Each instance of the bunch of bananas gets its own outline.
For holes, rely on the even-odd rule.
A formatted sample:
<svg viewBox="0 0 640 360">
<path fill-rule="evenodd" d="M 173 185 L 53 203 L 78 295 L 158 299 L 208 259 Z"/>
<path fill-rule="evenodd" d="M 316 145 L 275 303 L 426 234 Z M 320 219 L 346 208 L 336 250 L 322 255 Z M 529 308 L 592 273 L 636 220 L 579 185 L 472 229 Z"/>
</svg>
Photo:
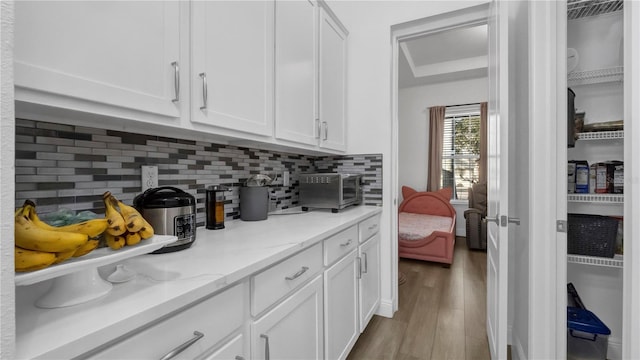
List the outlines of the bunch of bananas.
<svg viewBox="0 0 640 360">
<path fill-rule="evenodd" d="M 108 225 L 105 232 L 105 237 L 106 243 L 111 249 L 116 250 L 120 249 L 125 246 L 132 246 L 137 244 L 142 240 L 150 238 L 154 235 L 154 230 L 152 227 L 134 207 L 125 204 L 118 200 L 108 191 L 103 194 L 103 199 L 105 206 L 105 215 Z"/>
<path fill-rule="evenodd" d="M 19 272 L 38 270 L 61 262 L 73 257 L 77 257 L 87 254 L 97 247 L 99 243 L 98 237 L 107 229 L 108 224 L 107 219 L 101 218 L 89 220 L 74 224 L 58 227 L 47 224 L 38 217 L 34 203 L 27 199 L 23 206 L 16 211 L 15 216 L 15 270 Z"/>
</svg>

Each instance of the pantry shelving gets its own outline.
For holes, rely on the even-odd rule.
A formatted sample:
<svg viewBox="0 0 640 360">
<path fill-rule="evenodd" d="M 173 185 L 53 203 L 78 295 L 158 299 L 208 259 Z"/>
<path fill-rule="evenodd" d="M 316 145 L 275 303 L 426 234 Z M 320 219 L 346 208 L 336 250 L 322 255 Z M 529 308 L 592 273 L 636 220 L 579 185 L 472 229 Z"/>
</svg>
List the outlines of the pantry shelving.
<svg viewBox="0 0 640 360">
<path fill-rule="evenodd" d="M 578 133 L 578 140 L 605 140 L 624 139 L 624 130 L 617 130 L 615 131 L 606 131 L 590 132 L 586 132 Z"/>
<path fill-rule="evenodd" d="M 593 193 L 585 194 L 568 194 L 566 199 L 570 202 L 583 203 L 614 204 L 623 205 L 624 201 L 624 194 L 591 194 Z"/>
<path fill-rule="evenodd" d="M 577 71 L 569 73 L 567 81 L 569 86 L 583 85 L 592 84 L 623 81 L 624 69 L 622 66 L 616 66 L 614 67 L 583 71 Z"/>
<path fill-rule="evenodd" d="M 623 255 L 617 254 L 612 258 L 595 257 L 591 256 L 568 254 L 567 261 L 571 263 L 597 266 L 617 268 L 623 268 L 624 263 L 623 259 Z"/>
</svg>

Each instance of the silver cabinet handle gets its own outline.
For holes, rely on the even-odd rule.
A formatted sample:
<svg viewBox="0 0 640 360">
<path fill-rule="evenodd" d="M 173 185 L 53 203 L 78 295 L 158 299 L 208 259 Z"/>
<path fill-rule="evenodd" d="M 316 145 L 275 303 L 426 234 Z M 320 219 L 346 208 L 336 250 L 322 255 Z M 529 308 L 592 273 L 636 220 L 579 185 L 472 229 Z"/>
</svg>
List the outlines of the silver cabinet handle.
<svg viewBox="0 0 640 360">
<path fill-rule="evenodd" d="M 328 125 L 326 121 L 324 122 L 322 122 L 324 130 L 324 135 L 323 140 L 327 140 L 328 136 Z"/>
<path fill-rule="evenodd" d="M 204 110 L 207 109 L 208 96 L 207 89 L 207 80 L 206 73 L 202 72 L 204 73 L 200 73 L 199 75 L 202 80 L 203 92 L 203 106 L 200 107 L 200 110 Z"/>
<path fill-rule="evenodd" d="M 357 266 L 357 279 L 361 279 L 362 277 L 362 259 L 359 257 L 356 258 L 356 259 L 358 263 Z"/>
<path fill-rule="evenodd" d="M 352 239 L 348 239 L 348 241 L 339 245 L 342 247 L 345 247 L 350 245 L 352 243 Z"/>
<path fill-rule="evenodd" d="M 270 360 L 270 355 L 269 342 L 269 338 L 267 335 L 261 334 L 260 337 L 264 339 L 265 339 L 265 360 Z"/>
<path fill-rule="evenodd" d="M 171 101 L 174 102 L 178 102 L 180 98 L 180 73 L 179 66 L 178 62 L 172 62 L 171 64 L 174 68 L 174 80 L 175 98 Z"/>
<path fill-rule="evenodd" d="M 194 334 L 193 332 L 194 337 L 182 344 L 173 349 L 165 355 L 164 356 L 159 359 L 161 360 L 168 360 L 173 358 L 186 349 L 192 345 L 203 337 L 204 337 L 204 334 L 198 331 L 194 331 Z"/>
<path fill-rule="evenodd" d="M 316 134 L 315 138 L 320 139 L 321 133 L 321 127 L 319 118 L 317 118 L 315 119 L 316 125 Z"/>
<path fill-rule="evenodd" d="M 244 360 L 246 359 L 242 356 L 238 356 L 240 355 L 237 356 L 233 359 L 238 360 Z"/>
<path fill-rule="evenodd" d="M 294 274 L 293 276 L 288 276 L 284 278 L 287 280 L 293 280 L 299 277 L 306 272 L 309 268 L 310 267 L 303 266 L 301 270 Z"/>
<path fill-rule="evenodd" d="M 364 272 L 362 273 L 368 273 L 368 263 L 367 259 L 368 259 L 367 253 L 363 253 L 364 259 Z"/>
<path fill-rule="evenodd" d="M 520 218 L 512 217 L 508 217 L 508 223 L 513 223 L 517 225 L 520 225 L 520 220 L 521 222 Z"/>
<path fill-rule="evenodd" d="M 369 225 L 368 230 L 372 230 L 376 228 L 377 226 L 377 224 L 375 224 L 370 226 Z"/>
</svg>

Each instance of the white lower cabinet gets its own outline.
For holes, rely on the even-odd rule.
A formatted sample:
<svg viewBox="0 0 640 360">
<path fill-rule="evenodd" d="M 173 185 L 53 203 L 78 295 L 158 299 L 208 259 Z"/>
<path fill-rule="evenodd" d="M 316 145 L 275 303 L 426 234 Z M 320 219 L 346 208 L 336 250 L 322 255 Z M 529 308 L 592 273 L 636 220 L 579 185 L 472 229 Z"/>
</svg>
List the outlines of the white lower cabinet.
<svg viewBox="0 0 640 360">
<path fill-rule="evenodd" d="M 371 319 L 378 307 L 380 302 L 380 234 L 377 233 L 360 245 L 358 251 L 360 260 L 359 283 L 359 308 L 360 332 L 364 331 L 368 323 Z"/>
<path fill-rule="evenodd" d="M 241 333 L 230 340 L 213 353 L 209 355 L 197 359 L 206 360 L 227 360 L 231 359 L 236 360 L 248 360 L 249 358 L 246 354 L 244 347 L 244 337 Z"/>
<path fill-rule="evenodd" d="M 354 249 L 346 256 L 326 270 L 324 275 L 325 299 L 325 349 L 326 359 L 345 359 L 356 341 L 359 335 L 357 269 L 357 251 Z"/>
<path fill-rule="evenodd" d="M 323 287 L 322 274 L 318 276 L 280 303 L 274 308 L 258 319 L 251 323 L 251 350 L 253 359 L 323 359 Z"/>
<path fill-rule="evenodd" d="M 245 300 L 246 284 L 242 283 L 223 292 L 191 306 L 180 312 L 131 335 L 116 340 L 115 344 L 88 356 L 86 358 L 102 359 L 192 359 L 207 353 L 223 339 L 241 330 L 245 319 Z M 233 340 L 228 351 L 239 351 L 236 355 L 242 357 L 244 353 L 242 343 L 236 344 Z M 223 357 L 208 357 L 213 360 Z"/>
</svg>

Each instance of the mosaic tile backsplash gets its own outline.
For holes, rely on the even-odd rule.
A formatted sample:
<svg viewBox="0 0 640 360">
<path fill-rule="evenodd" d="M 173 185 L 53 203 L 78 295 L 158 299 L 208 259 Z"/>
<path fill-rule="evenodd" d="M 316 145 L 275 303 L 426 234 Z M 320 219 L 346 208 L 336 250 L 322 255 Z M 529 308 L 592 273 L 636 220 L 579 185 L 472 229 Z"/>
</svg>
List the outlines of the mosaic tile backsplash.
<svg viewBox="0 0 640 360">
<path fill-rule="evenodd" d="M 141 166 L 146 165 L 158 166 L 158 186 L 173 186 L 188 192 L 197 199 L 197 226 L 203 226 L 205 222 L 205 190 L 207 186 L 219 184 L 232 188 L 225 194 L 225 220 L 238 219 L 240 215 L 239 202 L 239 188 L 252 174 L 278 175 L 280 179 L 285 170 L 290 172 L 290 186 L 270 185 L 270 210 L 284 209 L 298 205 L 298 174 L 310 172 L 332 172 L 364 174 L 363 181 L 364 205 L 382 205 L 382 154 L 374 154 L 318 157 L 276 152 L 204 142 L 35 121 L 16 119 L 16 207 L 20 207 L 27 198 L 36 202 L 40 214 L 47 214 L 64 208 L 77 211 L 88 210 L 100 214 L 105 214 L 101 195 L 108 190 L 124 203 L 131 204 L 134 197 L 142 192 L 141 181 Z"/>
</svg>

